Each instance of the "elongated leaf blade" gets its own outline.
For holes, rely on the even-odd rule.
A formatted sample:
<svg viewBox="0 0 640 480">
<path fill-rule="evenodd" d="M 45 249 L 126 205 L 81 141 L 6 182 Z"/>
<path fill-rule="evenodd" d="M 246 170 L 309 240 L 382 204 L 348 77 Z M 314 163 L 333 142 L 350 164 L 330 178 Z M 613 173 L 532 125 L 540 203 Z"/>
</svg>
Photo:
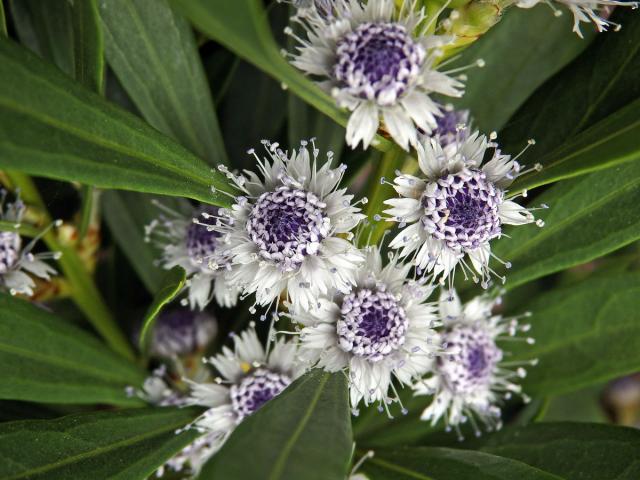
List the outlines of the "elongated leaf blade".
<svg viewBox="0 0 640 480">
<path fill-rule="evenodd" d="M 142 327 L 139 340 L 140 348 L 143 352 L 147 350 L 149 343 L 151 333 L 157 317 L 165 306 L 173 300 L 180 293 L 184 286 L 186 279 L 186 272 L 181 266 L 176 266 L 164 274 L 161 284 L 161 288 L 155 293 L 153 301 L 147 311 L 143 320 Z"/>
<path fill-rule="evenodd" d="M 106 42 L 106 51 L 109 63 L 129 95 L 146 120 L 154 127 L 177 140 L 213 165 L 228 163 L 210 92 L 190 25 L 172 9 L 167 0 L 109 0 L 101 3 L 100 12 L 105 26 Z"/>
<path fill-rule="evenodd" d="M 0 425 L 0 455 L 4 459 L 0 464 L 0 477 L 6 480 L 31 479 L 64 480 L 72 479 L 83 480 L 101 479 L 142 480 L 150 477 L 154 471 L 181 449 L 196 438 L 197 434 L 192 430 L 177 435 L 176 431 L 195 418 L 199 411 L 192 409 L 160 408 L 148 408 L 113 412 L 102 412 L 74 415 L 52 420 L 30 420 L 5 423 Z"/>
<path fill-rule="evenodd" d="M 90 89 L 101 94 L 104 89 L 104 41 L 102 27 L 99 17 L 96 0 L 80 0 L 72 3 L 73 46 L 75 79 Z"/>
<path fill-rule="evenodd" d="M 572 20 L 569 15 L 564 15 L 559 18 L 555 17 L 547 5 L 539 5 L 532 9 L 508 9 L 501 21 L 463 53 L 460 60 L 453 66 L 462 66 L 471 65 L 479 59 L 485 60 L 485 67 L 481 69 L 475 68 L 468 71 L 465 96 L 452 102 L 456 107 L 469 109 L 475 126 L 486 132 L 501 129 L 512 115 L 541 84 L 573 59 L 588 46 L 593 35 L 587 35 L 587 39 L 580 39 L 571 30 Z"/>
<path fill-rule="evenodd" d="M 536 215 L 545 221 L 545 227 L 521 226 L 506 230 L 512 238 L 504 238 L 495 243 L 494 253 L 499 257 L 512 262 L 513 267 L 505 272 L 507 276 L 506 288 L 511 288 L 552 273 L 595 259 L 622 247 L 640 238 L 640 221 L 628 213 L 635 210 L 640 200 L 640 162 L 631 162 L 557 184 L 536 199 L 534 204 L 547 203 L 550 209 L 535 211 Z"/>
<path fill-rule="evenodd" d="M 544 185 L 553 182 L 612 167 L 626 162 L 637 161 L 640 157 L 640 98 L 585 131 L 577 135 L 557 149 L 542 157 L 538 161 L 545 167 L 540 171 L 524 176 L 516 181 L 512 187 L 511 191 L 519 191 Z"/>
<path fill-rule="evenodd" d="M 486 452 L 511 458 L 570 480 L 635 480 L 640 477 L 640 430 L 623 427 L 597 424 L 561 422 L 532 424 L 521 428 L 509 429 L 486 436 L 481 447 Z"/>
<path fill-rule="evenodd" d="M 126 386 L 141 384 L 145 374 L 133 365 L 108 349 L 93 336 L 26 302 L 5 294 L 0 294 L 0 310 L 2 314 L 0 321 L 0 361 L 3 365 L 0 384 L 0 398 L 49 403 L 87 404 L 102 403 L 117 405 L 140 405 L 140 400 L 128 398 L 125 393 Z"/>
<path fill-rule="evenodd" d="M 640 74 L 640 19 L 631 8 L 619 8 L 614 12 L 612 20 L 624 26 L 619 33 L 612 31 L 599 34 L 593 44 L 571 63 L 537 90 L 510 120 L 501 133 L 501 141 L 505 151 L 518 151 L 528 138 L 535 138 L 537 143 L 524 157 L 525 163 L 530 163 L 559 147 L 569 139 L 639 98 L 640 86 L 637 79 Z"/>
<path fill-rule="evenodd" d="M 525 392 L 532 394 L 556 394 L 568 392 L 605 381 L 640 369 L 640 326 L 637 321 L 638 301 L 640 297 L 640 274 L 623 274 L 588 280 L 573 286 L 559 289 L 543 294 L 526 307 L 533 315 L 530 320 L 532 327 L 530 334 L 537 342 L 533 345 L 509 345 L 516 359 L 521 360 L 537 358 L 540 364 L 529 369 L 527 378 L 523 382 Z"/>
<path fill-rule="evenodd" d="M 73 82 L 68 77 L 9 40 L 0 39 L 0 82 L 4 87 L 0 93 L 0 167 L 20 170 L 31 174 L 90 184 L 98 187 L 124 189 L 188 197 L 219 205 L 228 205 L 228 199 L 220 193 L 211 193 L 211 185 L 224 189 L 230 189 L 221 173 L 214 172 L 202 161 L 134 116 L 118 108 Z"/>
<path fill-rule="evenodd" d="M 515 479 L 528 480 L 562 480 L 562 478 L 514 460 L 480 452 L 447 448 L 425 447 L 413 447 L 409 448 L 386 450 L 375 450 L 373 457 L 366 460 L 361 469 L 373 479 L 380 480 L 511 480 Z"/>
<path fill-rule="evenodd" d="M 278 480 L 282 479 L 329 480 L 342 480 L 346 478 L 351 452 L 351 429 L 346 380 L 342 374 L 330 374 L 315 370 L 301 378 L 253 415 L 245 419 L 231 436 L 220 452 L 206 465 L 198 478 L 204 480 L 223 478 L 241 478 L 245 480 Z M 246 462 L 247 452 L 252 452 L 251 461 Z"/>
</svg>

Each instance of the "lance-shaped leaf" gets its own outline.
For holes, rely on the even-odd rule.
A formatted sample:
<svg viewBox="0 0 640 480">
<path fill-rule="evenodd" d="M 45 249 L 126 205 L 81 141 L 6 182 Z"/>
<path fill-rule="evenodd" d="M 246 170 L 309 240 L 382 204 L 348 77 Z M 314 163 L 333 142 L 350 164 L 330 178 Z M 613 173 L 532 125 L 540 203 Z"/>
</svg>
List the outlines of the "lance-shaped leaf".
<svg viewBox="0 0 640 480">
<path fill-rule="evenodd" d="M 508 152 L 518 152 L 529 138 L 536 138 L 536 146 L 527 153 L 522 161 L 532 163 L 542 156 L 558 148 L 569 139 L 639 98 L 640 94 L 640 83 L 636 80 L 640 74 L 640 19 L 631 8 L 619 8 L 614 13 L 611 20 L 624 26 L 619 32 L 610 31 L 598 35 L 592 44 L 574 61 L 540 87 L 509 121 L 500 136 L 503 149 Z"/>
<path fill-rule="evenodd" d="M 624 246 L 640 238 L 640 219 L 629 213 L 636 210 L 640 197 L 640 162 L 630 162 L 622 165 L 579 177 L 556 185 L 535 199 L 534 204 L 547 203 L 550 209 L 534 211 L 535 215 L 545 221 L 545 226 L 541 228 L 530 225 L 513 228 L 505 231 L 511 238 L 503 238 L 496 242 L 493 249 L 497 256 L 512 262 L 512 269 L 503 271 L 507 276 L 506 288 L 512 288 L 532 280 L 600 257 Z"/>
<path fill-rule="evenodd" d="M 155 294 L 153 301 L 147 311 L 143 320 L 139 341 L 140 348 L 144 353 L 148 348 L 153 328 L 156 319 L 164 307 L 174 299 L 181 291 L 184 286 L 186 279 L 186 272 L 181 266 L 175 266 L 165 274 L 160 283 L 161 287 Z"/>
<path fill-rule="evenodd" d="M 139 405 L 141 401 L 126 397 L 125 388 L 129 385 L 140 385 L 144 378 L 144 373 L 129 362 L 110 350 L 90 334 L 25 301 L 0 293 L 0 308 L 2 318 L 0 322 L 0 361 L 3 367 L 0 376 L 0 398 L 50 403 L 88 404 L 101 403 L 117 405 Z"/>
<path fill-rule="evenodd" d="M 174 11 L 166 0 L 109 0 L 100 3 L 100 12 L 105 28 L 106 52 L 109 64 L 115 72 L 123 86 L 145 119 L 158 130 L 171 136 L 213 165 L 227 163 L 226 155 L 208 84 L 206 80 L 191 27 L 186 20 Z"/>
<path fill-rule="evenodd" d="M 563 423 L 536 423 L 520 428 L 507 429 L 484 437 L 479 445 L 482 450 L 493 454 L 511 458 L 569 480 L 635 480 L 640 478 L 640 430 L 623 427 L 597 424 L 561 422 Z"/>
<path fill-rule="evenodd" d="M 515 460 L 481 452 L 448 448 L 424 447 L 412 447 L 392 450 L 376 449 L 373 456 L 364 462 L 362 470 L 373 479 L 380 480 L 511 480 L 515 479 L 526 480 L 563 480 L 563 477 L 559 477 Z"/>
<path fill-rule="evenodd" d="M 240 424 L 223 447 L 202 470 L 199 480 L 207 480 L 216 478 L 252 480 L 275 480 L 294 479 L 317 480 L 342 480 L 346 479 L 352 447 L 350 413 L 345 376 L 339 373 L 329 374 L 318 370 L 314 370 L 296 381 L 281 394 Z M 251 452 L 251 461 L 247 461 L 247 452 Z"/>
<path fill-rule="evenodd" d="M 96 412 L 74 415 L 52 420 L 31 420 L 3 423 L 0 427 L 0 456 L 4 459 L 0 464 L 0 477 L 6 480 L 28 479 L 33 480 L 85 480 L 96 479 L 143 480 L 151 477 L 155 470 L 198 436 L 193 429 L 176 435 L 176 431 L 197 417 L 198 409 L 156 408 L 158 407 L 110 412 Z"/>
<path fill-rule="evenodd" d="M 100 187 L 133 190 L 179 196 L 184 196 L 219 205 L 228 205 L 228 199 L 222 194 L 211 191 L 211 186 L 229 190 L 226 180 L 220 173 L 212 171 L 207 164 L 142 121 L 75 83 L 60 71 L 11 41 L 0 38 L 0 83 L 4 86 L 0 92 L 0 168 L 17 169 L 27 173 L 89 184 Z"/>
<path fill-rule="evenodd" d="M 640 295 L 640 274 L 624 274 L 588 280 L 573 286 L 557 289 L 539 296 L 534 302 L 525 307 L 534 315 L 529 319 L 532 326 L 530 334 L 537 342 L 533 345 L 524 344 L 510 345 L 509 349 L 517 360 L 538 358 L 538 365 L 528 369 L 528 376 L 523 381 L 523 387 L 528 394 L 546 394 L 563 393 L 605 381 L 612 378 L 640 370 L 640 325 L 637 320 L 638 299 Z"/>
<path fill-rule="evenodd" d="M 502 20 L 465 51 L 452 67 L 470 65 L 480 59 L 484 60 L 486 66 L 481 69 L 473 69 L 468 72 L 465 95 L 451 102 L 457 107 L 469 109 L 475 126 L 486 132 L 500 129 L 512 115 L 541 84 L 573 59 L 589 45 L 588 40 L 594 36 L 589 34 L 587 39 L 580 39 L 571 31 L 572 19 L 570 15 L 564 15 L 559 18 L 555 17 L 552 10 L 546 5 L 539 5 L 532 9 L 510 9 L 506 11 Z"/>
</svg>

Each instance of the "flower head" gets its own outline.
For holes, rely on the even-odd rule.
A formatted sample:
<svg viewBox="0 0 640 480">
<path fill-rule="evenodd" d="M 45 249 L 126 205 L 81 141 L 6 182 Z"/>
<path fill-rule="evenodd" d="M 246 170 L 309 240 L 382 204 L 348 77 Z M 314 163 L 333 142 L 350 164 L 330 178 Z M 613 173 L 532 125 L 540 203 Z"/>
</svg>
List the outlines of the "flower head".
<svg viewBox="0 0 640 480">
<path fill-rule="evenodd" d="M 150 352 L 155 355 L 169 358 L 175 356 L 187 355 L 205 348 L 215 336 L 217 331 L 217 323 L 215 318 L 209 313 L 202 311 L 195 311 L 185 308 L 177 308 L 160 313 L 153 328 L 150 348 Z"/>
<path fill-rule="evenodd" d="M 399 249 L 402 257 L 413 254 L 413 262 L 420 271 L 431 272 L 434 276 L 449 277 L 458 264 L 462 266 L 466 277 L 468 272 L 476 279 L 465 261 L 465 255 L 469 258 L 474 269 L 481 275 L 483 287 L 487 288 L 491 271 L 488 264 L 491 256 L 490 241 L 502 235 L 502 224 L 520 225 L 533 222 L 534 218 L 530 211 L 507 198 L 506 189 L 516 176 L 523 173 L 520 166 L 515 160 L 499 151 L 496 144 L 488 141 L 486 137 L 476 132 L 464 139 L 442 146 L 436 138 L 427 139 L 417 147 L 420 168 L 424 176 L 418 177 L 401 173 L 394 179 L 394 187 L 401 197 L 384 201 L 390 208 L 384 211 L 391 220 L 407 226 L 390 242 L 390 247 Z M 493 157 L 486 163 L 482 163 L 486 153 L 493 148 Z"/>
<path fill-rule="evenodd" d="M 147 241 L 153 240 L 162 250 L 162 256 L 159 262 L 163 268 L 170 269 L 177 265 L 181 266 L 187 272 L 188 300 L 191 308 L 204 309 L 214 296 L 219 306 L 230 307 L 236 304 L 239 293 L 238 289 L 229 284 L 228 277 L 231 266 L 229 259 L 225 257 L 224 249 L 220 247 L 220 233 L 210 228 L 206 223 L 211 217 L 216 217 L 219 209 L 212 206 L 201 206 L 186 212 L 179 212 L 159 203 L 155 203 L 162 211 L 161 215 L 145 227 Z"/>
<path fill-rule="evenodd" d="M 433 93 L 460 98 L 463 92 L 463 83 L 436 70 L 435 66 L 441 53 L 440 48 L 452 40 L 448 37 L 423 34 L 429 27 L 424 9 L 414 10 L 412 1 L 404 1 L 398 13 L 394 0 L 370 0 L 365 4 L 355 0 L 335 0 L 331 2 L 308 2 L 307 8 L 299 8 L 293 19 L 306 31 L 306 38 L 297 37 L 290 28 L 285 31 L 298 40 L 297 52 L 292 55 L 292 64 L 319 81 L 319 85 L 331 93 L 340 107 L 346 108 L 352 112 L 346 131 L 347 144 L 355 148 L 361 141 L 365 149 L 372 142 L 382 118 L 384 127 L 398 144 L 406 149 L 417 141 L 417 127 L 428 133 L 436 128 L 436 117 L 441 114 L 441 107 L 430 98 Z"/>
<path fill-rule="evenodd" d="M 583 37 L 580 27 L 580 23 L 593 23 L 599 32 L 606 31 L 610 25 L 614 26 L 617 31 L 622 27 L 608 19 L 608 13 L 605 9 L 617 6 L 623 6 L 637 8 L 639 2 L 624 0 L 556 0 L 556 2 L 565 6 L 570 10 L 574 17 L 574 23 L 573 30 L 578 36 Z M 521 0 L 515 3 L 518 7 L 525 8 L 531 8 L 541 2 L 541 0 Z M 561 15 L 562 11 L 554 9 L 555 15 Z M 601 10 L 605 10 L 604 14 Z"/>
<path fill-rule="evenodd" d="M 432 375 L 415 383 L 413 387 L 416 395 L 434 395 L 433 402 L 424 411 L 421 418 L 435 425 L 442 416 L 448 428 L 453 427 L 460 433 L 458 425 L 470 420 L 477 434 L 481 433 L 475 423 L 475 416 L 489 429 L 501 428 L 501 411 L 499 405 L 503 399 L 509 399 L 513 393 L 520 394 L 526 402 L 529 398 L 521 393 L 521 387 L 512 381 L 517 378 L 525 376 L 526 372 L 521 365 L 531 365 L 537 362 L 503 362 L 504 352 L 496 342 L 506 338 L 513 340 L 519 331 L 528 331 L 530 325 L 520 325 L 517 318 L 504 318 L 499 315 L 492 315 L 492 311 L 498 300 L 484 296 L 475 298 L 463 307 L 455 291 L 443 291 L 439 304 L 439 312 L 444 324 L 442 340 L 447 352 L 437 358 Z M 533 338 L 518 338 L 533 344 Z M 507 366 L 519 366 L 515 371 L 508 370 Z"/>
<path fill-rule="evenodd" d="M 207 360 L 222 376 L 214 383 L 203 383 L 189 382 L 192 390 L 185 404 L 207 407 L 207 409 L 191 426 L 205 434 L 208 455 L 200 465 L 221 447 L 235 427 L 245 418 L 255 412 L 270 400 L 279 394 L 305 371 L 306 365 L 296 360 L 297 346 L 293 343 L 280 339 L 274 342 L 271 349 L 268 353 L 260 342 L 253 327 L 234 337 L 234 350 L 224 347 L 222 353 Z M 190 467 L 196 471 L 200 468 L 192 462 Z"/>
<path fill-rule="evenodd" d="M 60 258 L 60 252 L 52 252 L 32 253 L 32 249 L 40 238 L 54 226 L 59 226 L 62 222 L 56 221 L 25 245 L 22 238 L 18 232 L 13 230 L 5 231 L 0 231 L 0 289 L 5 289 L 12 295 L 20 294 L 28 296 L 33 296 L 35 283 L 31 275 L 48 281 L 51 275 L 56 273 L 55 269 L 48 265 L 44 260 Z M 6 202 L 7 192 L 0 189 L 0 220 L 20 226 L 26 207 L 19 197 L 13 202 Z"/>
<path fill-rule="evenodd" d="M 433 328 L 438 325 L 434 307 L 425 301 L 433 290 L 431 286 L 426 286 L 408 279 L 410 266 L 398 264 L 394 257 L 383 267 L 380 253 L 377 247 L 369 247 L 366 260 L 366 268 L 359 269 L 354 290 L 348 294 L 340 293 L 319 300 L 319 308 L 310 311 L 293 309 L 291 318 L 302 326 L 300 333 L 300 358 L 328 371 L 349 370 L 351 404 L 354 410 L 362 399 L 366 405 L 376 402 L 385 407 L 394 399 L 392 381 L 394 377 L 402 384 L 407 384 L 430 369 L 433 363 L 433 358 L 438 349 L 437 336 Z"/>
<path fill-rule="evenodd" d="M 364 217 L 352 201 L 354 197 L 338 186 L 345 170 L 343 166 L 334 169 L 330 168 L 331 154 L 323 165 L 318 165 L 319 152 L 314 145 L 310 153 L 306 142 L 302 142 L 300 149 L 288 155 L 274 144 L 264 143 L 270 159 L 260 159 L 253 151 L 263 179 L 251 172 L 236 176 L 227 171 L 228 175 L 244 192 L 229 211 L 224 211 L 224 221 L 216 223 L 210 227 L 224 235 L 225 251 L 233 265 L 230 278 L 233 283 L 243 288 L 246 293 L 255 293 L 257 303 L 262 306 L 271 305 L 285 290 L 292 304 L 303 309 L 313 308 L 318 296 L 334 288 L 347 293 L 353 284 L 356 270 L 363 262 L 363 255 L 346 238 L 354 236 L 351 232 Z"/>
<path fill-rule="evenodd" d="M 469 110 L 455 110 L 446 105 L 443 109 L 443 114 L 436 119 L 437 125 L 429 136 L 436 139 L 443 148 L 450 144 L 466 140 L 470 132 L 469 128 L 470 114 Z"/>
</svg>

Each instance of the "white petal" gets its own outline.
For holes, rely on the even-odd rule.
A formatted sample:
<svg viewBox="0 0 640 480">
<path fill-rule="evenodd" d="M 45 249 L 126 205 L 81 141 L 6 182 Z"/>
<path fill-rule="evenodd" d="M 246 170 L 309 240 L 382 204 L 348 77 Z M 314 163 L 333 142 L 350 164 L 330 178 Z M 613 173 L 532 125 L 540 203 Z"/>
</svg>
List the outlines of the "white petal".
<svg viewBox="0 0 640 480">
<path fill-rule="evenodd" d="M 373 102 L 364 102 L 354 110 L 349 119 L 346 131 L 346 142 L 350 147 L 355 148 L 361 141 L 364 149 L 368 148 L 378 129 L 379 121 L 378 109 Z"/>
</svg>

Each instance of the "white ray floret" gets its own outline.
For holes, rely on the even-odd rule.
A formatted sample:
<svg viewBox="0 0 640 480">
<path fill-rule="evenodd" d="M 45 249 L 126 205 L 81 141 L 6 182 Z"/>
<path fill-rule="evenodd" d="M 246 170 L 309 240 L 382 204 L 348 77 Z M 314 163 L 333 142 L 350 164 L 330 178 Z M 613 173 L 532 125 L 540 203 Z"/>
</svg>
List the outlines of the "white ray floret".
<svg viewBox="0 0 640 480">
<path fill-rule="evenodd" d="M 454 37 L 430 35 L 426 33 L 437 16 L 427 18 L 424 8 L 417 9 L 414 1 L 399 2 L 392 0 L 370 0 L 365 3 L 355 0 L 335 0 L 330 2 L 305 2 L 306 6 L 298 9 L 292 20 L 305 31 L 302 37 L 295 34 L 292 28 L 285 29 L 297 40 L 296 52 L 291 55 L 291 63 L 303 72 L 318 81 L 319 85 L 333 96 L 339 106 L 352 112 L 346 130 L 346 141 L 353 149 L 361 142 L 366 149 L 372 141 L 381 123 L 394 140 L 405 149 L 416 142 L 418 129 L 428 133 L 436 128 L 436 119 L 441 113 L 441 107 L 432 98 L 433 94 L 452 97 L 462 97 L 464 86 L 460 79 L 452 77 L 436 68 L 442 47 L 452 41 Z"/>
<path fill-rule="evenodd" d="M 249 329 L 234 337 L 234 349 L 224 347 L 221 353 L 206 360 L 221 375 L 213 383 L 198 383 L 189 381 L 191 391 L 183 404 L 207 407 L 206 411 L 187 428 L 193 428 L 204 434 L 165 465 L 167 469 L 182 471 L 187 465 L 193 473 L 197 473 L 203 464 L 221 447 L 238 424 L 284 390 L 291 383 L 305 372 L 307 365 L 296 360 L 297 344 L 279 339 L 273 343 L 267 354 L 252 325 Z"/>
<path fill-rule="evenodd" d="M 310 311 L 294 309 L 290 313 L 292 319 L 300 325 L 300 358 L 330 372 L 343 371 L 348 374 L 350 389 L 350 401 L 355 414 L 361 399 L 366 406 L 375 402 L 388 411 L 388 404 L 398 400 L 393 380 L 404 386 L 431 369 L 436 355 L 439 351 L 438 337 L 434 329 L 438 324 L 434 305 L 425 302 L 433 290 L 433 286 L 420 284 L 408 278 L 411 265 L 397 264 L 397 259 L 392 257 L 384 268 L 378 247 L 368 247 L 366 266 L 358 271 L 353 291 L 348 294 L 339 294 L 319 299 L 319 308 Z"/>
<path fill-rule="evenodd" d="M 0 220 L 13 224 L 14 230 L 0 230 L 0 289 L 6 290 L 12 295 L 18 295 L 33 296 L 35 284 L 33 276 L 47 280 L 57 271 L 44 260 L 60 258 L 61 252 L 53 252 L 31 253 L 38 241 L 53 227 L 61 225 L 61 221 L 54 222 L 27 243 L 23 244 L 24 240 L 17 230 L 22 222 L 26 207 L 19 197 L 13 202 L 6 202 L 7 191 L 0 189 Z"/>
<path fill-rule="evenodd" d="M 608 19 L 607 9 L 611 9 L 617 6 L 637 8 L 639 2 L 624 0 L 522 0 L 515 3 L 519 8 L 531 8 L 540 3 L 547 3 L 554 11 L 557 15 L 561 15 L 562 11 L 555 8 L 554 4 L 561 4 L 568 8 L 573 15 L 574 19 L 573 31 L 583 39 L 583 35 L 580 28 L 581 23 L 593 23 L 599 32 L 605 31 L 612 25 L 617 32 L 622 26 L 613 22 Z"/>
<path fill-rule="evenodd" d="M 159 217 L 145 227 L 146 239 L 155 243 L 162 250 L 162 256 L 158 263 L 166 270 L 178 265 L 185 269 L 187 275 L 188 303 L 191 309 L 204 309 L 214 297 L 217 304 L 224 307 L 233 307 L 237 302 L 239 289 L 230 284 L 228 280 L 231 267 L 231 263 L 220 246 L 220 234 L 204 223 L 217 216 L 218 208 L 211 206 L 202 206 L 185 212 L 172 209 L 156 201 L 156 205 L 162 212 Z"/>
<path fill-rule="evenodd" d="M 503 341 L 519 340 L 530 344 L 534 342 L 532 338 L 516 337 L 517 333 L 529 331 L 530 325 L 520 325 L 518 317 L 504 317 L 492 314 L 492 310 L 499 303 L 499 299 L 492 299 L 487 296 L 477 297 L 463 306 L 454 290 L 442 292 L 439 303 L 439 313 L 443 323 L 442 339 L 449 353 L 439 356 L 433 372 L 413 385 L 415 395 L 433 395 L 432 403 L 423 412 L 421 418 L 435 425 L 442 417 L 448 429 L 454 428 L 461 437 L 459 425 L 469 421 L 477 435 L 481 434 L 477 419 L 489 430 L 501 428 L 501 412 L 500 405 L 514 394 L 521 395 L 526 402 L 530 400 L 521 391 L 521 387 L 515 382 L 526 375 L 525 365 L 535 365 L 537 361 L 508 362 L 504 360 L 508 354 L 497 344 Z"/>
<path fill-rule="evenodd" d="M 443 145 L 435 138 L 427 138 L 417 146 L 420 176 L 398 173 L 393 185 L 400 198 L 386 200 L 388 220 L 399 223 L 403 230 L 389 243 L 391 248 L 399 249 L 401 257 L 411 257 L 414 264 L 421 274 L 430 275 L 443 281 L 448 277 L 451 283 L 456 266 L 462 266 L 465 277 L 469 274 L 477 282 L 473 269 L 480 275 L 482 285 L 486 288 L 493 272 L 489 266 L 490 257 L 496 257 L 491 253 L 490 240 L 501 237 L 503 224 L 521 225 L 535 221 L 532 213 L 509 198 L 506 189 L 518 175 L 525 173 L 516 159 L 502 153 L 497 146 L 483 135 L 476 132 L 469 135 L 461 135 L 456 141 Z M 483 163 L 486 153 L 492 153 L 491 159 Z M 468 266 L 467 257 L 474 269 Z M 509 268 L 508 262 L 502 262 Z"/>
<path fill-rule="evenodd" d="M 299 150 L 288 153 L 281 150 L 278 145 L 263 141 L 268 158 L 261 158 L 251 149 L 262 177 L 248 171 L 238 176 L 222 169 L 243 193 L 228 211 L 221 212 L 222 219 L 211 223 L 211 228 L 222 234 L 225 244 L 225 253 L 232 263 L 230 281 L 244 290 L 245 294 L 255 293 L 257 305 L 268 306 L 276 301 L 284 291 L 295 308 L 310 309 L 316 305 L 318 296 L 334 289 L 344 292 L 350 291 L 358 268 L 364 262 L 364 255 L 349 241 L 353 236 L 352 231 L 364 217 L 349 193 L 339 185 L 346 167 L 331 168 L 332 155 L 329 151 L 326 163 L 319 164 L 319 152 L 314 143 L 301 142 Z"/>
</svg>

